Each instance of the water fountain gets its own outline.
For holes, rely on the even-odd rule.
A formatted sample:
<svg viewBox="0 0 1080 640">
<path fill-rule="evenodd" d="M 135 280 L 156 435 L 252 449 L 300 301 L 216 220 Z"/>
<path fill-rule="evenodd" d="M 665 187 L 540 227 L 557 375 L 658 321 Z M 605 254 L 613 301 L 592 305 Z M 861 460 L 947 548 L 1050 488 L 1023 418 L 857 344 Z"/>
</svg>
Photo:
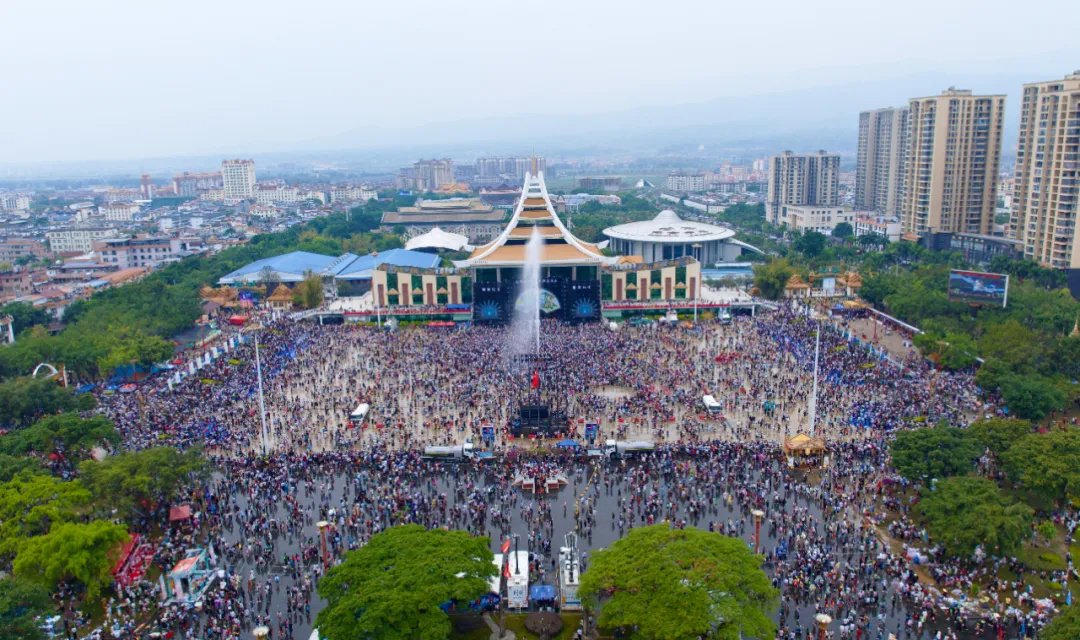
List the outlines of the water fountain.
<svg viewBox="0 0 1080 640">
<path fill-rule="evenodd" d="M 514 314 L 510 336 L 512 355 L 519 356 L 533 355 L 539 357 L 540 347 L 541 279 L 541 262 L 544 240 L 537 227 L 533 227 L 530 237 L 525 247 L 524 259 L 520 289 L 514 307 Z"/>
</svg>

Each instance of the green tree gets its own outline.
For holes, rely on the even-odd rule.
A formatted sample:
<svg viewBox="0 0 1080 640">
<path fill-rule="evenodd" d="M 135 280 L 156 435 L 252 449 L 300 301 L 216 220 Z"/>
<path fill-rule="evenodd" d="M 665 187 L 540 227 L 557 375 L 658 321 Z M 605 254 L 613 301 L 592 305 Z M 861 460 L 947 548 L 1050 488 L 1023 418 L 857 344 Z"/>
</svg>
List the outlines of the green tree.
<svg viewBox="0 0 1080 640">
<path fill-rule="evenodd" d="M 791 247 L 808 258 L 814 258 L 822 254 L 826 246 L 827 237 L 823 234 L 815 231 L 808 231 L 798 236 L 792 243 Z"/>
<path fill-rule="evenodd" d="M 899 432 L 890 445 L 890 449 L 893 465 L 901 475 L 914 482 L 927 482 L 933 478 L 941 479 L 946 477 L 965 474 L 972 470 L 975 460 L 979 457 L 981 450 L 969 433 L 961 429 L 942 424 L 937 426 Z"/>
<path fill-rule="evenodd" d="M 103 509 L 108 510 L 114 507 L 125 517 L 130 520 L 147 515 L 172 500 L 183 483 L 199 476 L 206 471 L 206 462 L 199 450 L 194 449 L 181 452 L 169 447 L 160 447 L 110 456 L 99 462 L 92 459 L 83 461 L 79 467 L 81 480 L 94 496 L 97 504 Z"/>
<path fill-rule="evenodd" d="M 924 493 L 917 509 L 926 520 L 927 528 L 933 540 L 941 544 L 950 555 L 965 558 L 971 556 L 977 546 L 982 545 L 989 554 L 998 557 L 1014 554 L 1029 535 L 1033 512 L 1031 508 L 1008 499 L 993 482 L 984 478 L 968 476 L 947 478 L 938 483 L 934 491 Z"/>
<path fill-rule="evenodd" d="M 95 402 L 93 396 L 87 394 L 75 395 L 70 390 L 59 385 L 55 380 L 45 379 L 37 379 L 26 376 L 11 379 L 0 383 L 0 427 L 17 428 L 30 424 L 41 416 L 66 411 L 93 409 Z"/>
<path fill-rule="evenodd" d="M 32 452 L 43 453 L 61 452 L 79 457 L 96 446 L 107 443 L 118 444 L 121 438 L 111 421 L 101 416 L 93 416 L 85 419 L 74 413 L 45 416 L 29 427 L 19 430 L 0 439 L 0 452 L 16 455 Z"/>
<path fill-rule="evenodd" d="M 841 222 L 835 226 L 832 232 L 832 236 L 837 238 L 844 239 L 852 238 L 854 235 L 854 230 L 851 224 L 847 222 Z"/>
<path fill-rule="evenodd" d="M 53 610 L 53 604 L 46 589 L 37 584 L 13 578 L 2 578 L 0 582 L 0 638 L 27 640 L 45 640 L 45 635 L 38 625 L 37 618 L 44 616 Z"/>
<path fill-rule="evenodd" d="M 968 428 L 971 435 L 979 445 L 989 450 L 996 457 L 1000 459 L 1005 452 L 1014 444 L 1025 436 L 1032 433 L 1031 423 L 1026 420 L 1010 418 L 989 418 L 973 422 Z"/>
<path fill-rule="evenodd" d="M 18 456 L 14 456 L 4 453 L 0 453 L 0 483 L 7 482 L 20 473 L 26 471 L 32 474 L 41 474 L 45 472 L 39 460 L 32 457 Z M 10 436 L 0 436 L 0 445 L 4 442 Z"/>
<path fill-rule="evenodd" d="M 1011 412 L 1020 417 L 1033 420 L 1041 420 L 1051 412 L 1065 408 L 1068 397 L 1057 380 L 1037 374 L 1008 374 L 999 379 L 998 386 L 1002 397 Z"/>
<path fill-rule="evenodd" d="M 1080 603 L 1076 603 L 1063 609 L 1041 632 L 1039 635 L 1040 640 L 1075 640 L 1080 637 Z"/>
<path fill-rule="evenodd" d="M 784 296 L 786 286 L 794 272 L 787 260 L 777 259 L 762 265 L 754 265 L 754 283 L 763 298 L 771 300 L 778 300 Z"/>
<path fill-rule="evenodd" d="M 310 271 L 305 274 L 304 280 L 295 287 L 294 292 L 294 303 L 306 309 L 312 309 L 318 307 L 323 301 L 323 284 L 321 278 L 316 274 Z"/>
<path fill-rule="evenodd" d="M 26 302 L 14 302 L 4 305 L 0 310 L 0 316 L 8 315 L 12 316 L 13 322 L 13 330 L 15 334 L 19 334 L 24 330 L 36 325 L 47 325 L 49 322 L 49 315 L 46 311 Z"/>
<path fill-rule="evenodd" d="M 1034 433 L 1024 436 L 1003 454 L 1004 469 L 1012 479 L 1026 489 L 1059 503 L 1080 497 L 1080 429 L 1072 428 L 1044 433 Z"/>
<path fill-rule="evenodd" d="M 112 582 L 111 571 L 116 561 L 119 548 L 129 537 L 125 527 L 105 520 L 95 520 L 87 524 L 79 523 L 65 523 L 54 526 L 47 534 L 28 539 L 21 547 L 13 563 L 14 576 L 39 584 L 53 590 L 61 583 L 68 580 L 74 580 L 84 585 L 89 599 L 96 599 Z"/>
<path fill-rule="evenodd" d="M 342 563 L 331 568 L 318 584 L 318 593 L 329 602 L 315 620 L 321 634 L 331 638 L 363 637 L 373 640 L 439 639 L 449 637 L 451 626 L 449 618 L 438 606 L 452 600 L 468 603 L 488 591 L 488 580 L 497 572 L 487 538 L 475 537 L 464 531 L 427 530 L 417 524 L 390 528 L 377 534 L 364 546 L 348 553 Z"/>
<path fill-rule="evenodd" d="M 771 638 L 776 631 L 772 618 L 779 603 L 779 595 L 761 568 L 762 556 L 754 555 L 742 540 L 693 528 L 678 531 L 662 524 L 632 529 L 629 534 L 606 549 L 595 552 L 587 571 L 582 576 L 579 592 L 590 608 L 600 607 L 599 625 L 607 629 L 618 628 L 631 633 L 630 637 L 651 640 L 677 640 L 698 637 L 732 640 L 739 638 Z"/>
<path fill-rule="evenodd" d="M 953 332 L 943 335 L 927 332 L 915 336 L 912 343 L 920 349 L 921 353 L 946 369 L 955 370 L 967 368 L 975 364 L 977 355 L 977 348 L 974 340 L 966 333 Z"/>
<path fill-rule="evenodd" d="M 0 485 L 0 556 L 11 556 L 32 537 L 46 534 L 54 524 L 71 521 L 86 512 L 91 498 L 90 492 L 78 481 L 64 481 L 52 476 L 31 473 L 24 471 L 11 480 Z"/>
</svg>

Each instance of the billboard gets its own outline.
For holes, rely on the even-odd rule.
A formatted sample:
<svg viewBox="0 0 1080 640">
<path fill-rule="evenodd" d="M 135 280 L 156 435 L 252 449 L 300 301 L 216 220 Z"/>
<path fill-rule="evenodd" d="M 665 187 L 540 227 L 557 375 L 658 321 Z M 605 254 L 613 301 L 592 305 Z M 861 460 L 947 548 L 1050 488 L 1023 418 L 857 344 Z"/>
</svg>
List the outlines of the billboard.
<svg viewBox="0 0 1080 640">
<path fill-rule="evenodd" d="M 948 286 L 948 296 L 950 300 L 960 302 L 999 305 L 1003 307 L 1007 305 L 1008 282 L 1010 276 L 1003 274 L 958 270 L 950 270 Z"/>
</svg>

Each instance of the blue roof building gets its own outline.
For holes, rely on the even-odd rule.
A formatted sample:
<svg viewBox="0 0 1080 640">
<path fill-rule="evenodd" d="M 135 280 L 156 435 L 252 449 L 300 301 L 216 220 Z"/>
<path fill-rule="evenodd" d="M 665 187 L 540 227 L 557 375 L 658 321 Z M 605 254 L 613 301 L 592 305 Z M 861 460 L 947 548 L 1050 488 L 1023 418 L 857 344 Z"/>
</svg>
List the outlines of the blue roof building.
<svg viewBox="0 0 1080 640">
<path fill-rule="evenodd" d="M 385 264 L 403 267 L 433 268 L 439 266 L 440 258 L 434 254 L 398 248 L 362 256 L 347 253 L 338 257 L 302 251 L 297 251 L 255 261 L 220 278 L 217 283 L 224 285 L 261 284 L 267 268 L 273 274 L 271 278 L 279 283 L 294 284 L 303 281 L 306 273 L 312 272 L 325 279 L 332 279 L 337 282 L 353 282 L 371 279 L 372 270 L 378 265 Z"/>
</svg>

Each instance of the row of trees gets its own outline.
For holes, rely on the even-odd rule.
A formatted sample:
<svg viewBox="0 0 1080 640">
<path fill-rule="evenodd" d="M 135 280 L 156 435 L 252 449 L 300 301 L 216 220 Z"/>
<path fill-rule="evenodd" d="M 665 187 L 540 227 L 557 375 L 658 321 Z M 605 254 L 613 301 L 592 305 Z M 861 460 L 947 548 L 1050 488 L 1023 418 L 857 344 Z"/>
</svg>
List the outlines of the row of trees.
<svg viewBox="0 0 1080 640">
<path fill-rule="evenodd" d="M 980 544 L 996 556 L 1012 555 L 1031 537 L 1035 506 L 1062 505 L 1080 498 L 1080 430 L 1073 428 L 1042 433 L 1035 432 L 1027 420 L 995 418 L 977 421 L 967 429 L 941 425 L 898 433 L 890 447 L 893 464 L 899 473 L 924 489 L 916 512 L 924 518 L 929 532 L 953 556 L 968 557 Z M 989 469 L 1000 472 L 1009 483 L 1032 497 L 1032 505 L 1022 503 L 1003 491 L 993 479 L 976 475 L 978 461 L 988 455 Z"/>
<path fill-rule="evenodd" d="M 779 604 L 779 594 L 761 568 L 762 556 L 754 555 L 742 540 L 692 528 L 678 531 L 663 525 L 636 528 L 607 549 L 595 552 L 588 570 L 581 575 L 579 594 L 590 609 L 600 609 L 599 626 L 639 638 L 662 640 L 702 637 L 732 640 L 739 638 L 771 638 L 776 631 L 772 616 Z M 474 537 L 463 531 L 427 530 L 415 524 L 384 530 L 328 571 L 318 585 L 319 594 L 329 602 L 315 619 L 321 635 L 334 638 L 362 637 L 377 640 L 450 637 L 451 623 L 441 607 L 449 603 L 470 603 L 488 592 L 489 579 L 498 575 L 487 538 Z"/>
<path fill-rule="evenodd" d="M 170 448 L 158 448 L 95 459 L 90 454 L 98 447 L 110 448 L 121 440 L 112 422 L 102 417 L 81 418 L 76 412 L 50 415 L 0 437 L 0 575 L 8 576 L 0 580 L 0 637 L 36 639 L 44 637 L 34 620 L 52 610 L 50 594 L 65 585 L 93 600 L 110 587 L 118 550 L 129 537 L 129 523 L 150 522 L 167 507 L 181 485 L 205 472 L 205 461 L 197 449 L 182 453 Z"/>
<path fill-rule="evenodd" d="M 775 300 L 784 297 L 786 283 L 796 272 L 806 278 L 810 272 L 824 268 L 858 269 L 864 278 L 858 295 L 878 308 L 924 330 L 913 340 L 920 352 L 944 368 L 956 370 L 974 367 L 981 358 L 977 381 L 985 389 L 998 393 L 1011 412 L 1021 417 L 1039 420 L 1080 398 L 1080 386 L 1073 383 L 1080 378 L 1080 339 L 1069 335 L 1080 313 L 1080 305 L 1064 287 L 1064 273 L 1042 267 L 1031 261 L 996 257 L 987 268 L 1011 275 L 1008 307 L 975 307 L 950 300 L 946 289 L 951 268 L 971 267 L 958 252 L 933 252 L 911 242 L 895 242 L 880 250 L 866 251 L 848 239 L 830 240 L 816 232 L 788 234 L 790 241 L 780 256 L 755 267 L 755 285 L 762 297 Z"/>
</svg>

